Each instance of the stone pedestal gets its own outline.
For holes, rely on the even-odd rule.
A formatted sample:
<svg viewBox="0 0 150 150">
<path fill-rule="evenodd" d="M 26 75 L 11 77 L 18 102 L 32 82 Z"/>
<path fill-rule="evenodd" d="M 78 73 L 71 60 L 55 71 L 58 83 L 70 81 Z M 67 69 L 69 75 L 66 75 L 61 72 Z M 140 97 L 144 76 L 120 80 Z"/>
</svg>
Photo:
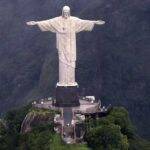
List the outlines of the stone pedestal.
<svg viewBox="0 0 150 150">
<path fill-rule="evenodd" d="M 80 105 L 79 100 L 78 90 L 78 86 L 66 86 L 68 87 L 62 86 L 57 86 L 56 89 L 56 101 L 55 106 L 58 107 L 76 107 Z"/>
</svg>

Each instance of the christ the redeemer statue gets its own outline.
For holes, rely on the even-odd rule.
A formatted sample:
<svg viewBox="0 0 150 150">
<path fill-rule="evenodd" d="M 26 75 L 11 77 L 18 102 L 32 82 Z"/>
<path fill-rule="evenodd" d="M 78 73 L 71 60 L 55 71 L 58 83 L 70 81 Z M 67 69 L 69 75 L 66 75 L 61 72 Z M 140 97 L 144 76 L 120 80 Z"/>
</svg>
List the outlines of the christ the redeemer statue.
<svg viewBox="0 0 150 150">
<path fill-rule="evenodd" d="M 75 80 L 76 57 L 76 33 L 78 33 L 82 31 L 91 31 L 96 23 L 96 25 L 102 25 L 106 22 L 99 20 L 97 21 L 83 20 L 76 17 L 70 16 L 70 9 L 68 6 L 64 6 L 62 12 L 62 16 L 57 17 L 50 19 L 42 21 L 31 21 L 27 22 L 27 25 L 34 26 L 32 25 L 37 25 L 40 29 L 42 31 L 50 31 L 56 33 L 57 41 L 57 46 L 59 58 L 59 81 L 57 84 L 57 86 L 66 86 L 64 87 L 73 86 L 77 86 L 77 82 Z"/>
</svg>

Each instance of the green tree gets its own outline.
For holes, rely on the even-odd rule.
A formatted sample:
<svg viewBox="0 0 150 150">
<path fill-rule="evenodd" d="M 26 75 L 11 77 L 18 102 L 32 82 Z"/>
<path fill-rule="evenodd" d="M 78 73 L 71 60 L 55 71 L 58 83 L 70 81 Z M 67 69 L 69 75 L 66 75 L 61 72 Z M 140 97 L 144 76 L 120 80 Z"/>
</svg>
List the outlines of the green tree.
<svg viewBox="0 0 150 150">
<path fill-rule="evenodd" d="M 0 149 L 3 150 L 8 150 L 12 148 L 13 148 L 12 138 L 10 137 L 6 128 L 3 122 L 0 120 Z"/>
<path fill-rule="evenodd" d="M 32 132 L 26 134 L 21 136 L 19 145 L 19 149 L 22 150 L 49 150 L 50 145 L 53 134 L 54 134 L 52 130 L 50 125 L 46 124 L 41 124 L 43 125 L 39 125 L 34 128 L 33 128 Z"/>
<path fill-rule="evenodd" d="M 120 126 L 121 127 L 121 131 L 125 136 L 126 134 L 128 138 L 132 138 L 134 135 L 134 128 L 129 117 L 128 111 L 124 108 L 122 107 L 114 107 L 108 116 L 107 116 L 109 121 L 112 123 L 113 123 Z"/>
<path fill-rule="evenodd" d="M 88 131 L 85 138 L 88 143 L 88 145 L 94 149 L 95 150 L 128 150 L 129 146 L 128 139 L 127 141 L 127 136 L 123 135 L 120 130 L 120 127 L 118 125 L 110 124 L 109 125 L 105 125 L 90 129 L 89 133 Z"/>
</svg>

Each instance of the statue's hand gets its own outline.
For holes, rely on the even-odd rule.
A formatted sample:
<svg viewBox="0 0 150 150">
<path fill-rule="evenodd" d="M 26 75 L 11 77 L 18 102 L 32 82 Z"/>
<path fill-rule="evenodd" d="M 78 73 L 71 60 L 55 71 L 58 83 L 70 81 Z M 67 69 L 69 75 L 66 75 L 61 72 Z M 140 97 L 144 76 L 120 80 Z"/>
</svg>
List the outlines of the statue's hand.
<svg viewBox="0 0 150 150">
<path fill-rule="evenodd" d="M 95 24 L 100 25 L 106 24 L 105 23 L 105 21 L 99 20 L 95 21 Z"/>
<path fill-rule="evenodd" d="M 25 23 L 28 25 L 31 26 L 38 24 L 37 23 L 36 21 L 30 21 Z"/>
</svg>

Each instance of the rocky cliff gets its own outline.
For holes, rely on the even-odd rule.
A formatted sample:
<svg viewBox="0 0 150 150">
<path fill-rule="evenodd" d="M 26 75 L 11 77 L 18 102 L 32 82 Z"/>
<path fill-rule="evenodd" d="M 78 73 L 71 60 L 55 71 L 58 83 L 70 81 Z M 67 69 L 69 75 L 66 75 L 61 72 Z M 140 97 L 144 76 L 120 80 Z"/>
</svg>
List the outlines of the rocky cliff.
<svg viewBox="0 0 150 150">
<path fill-rule="evenodd" d="M 21 133 L 24 134 L 30 132 L 34 126 L 44 124 L 48 123 L 47 124 L 51 125 L 53 124 L 54 116 L 55 113 L 53 111 L 42 109 L 38 109 L 32 108 L 32 110 L 28 112 L 22 123 L 21 128 Z"/>
</svg>

